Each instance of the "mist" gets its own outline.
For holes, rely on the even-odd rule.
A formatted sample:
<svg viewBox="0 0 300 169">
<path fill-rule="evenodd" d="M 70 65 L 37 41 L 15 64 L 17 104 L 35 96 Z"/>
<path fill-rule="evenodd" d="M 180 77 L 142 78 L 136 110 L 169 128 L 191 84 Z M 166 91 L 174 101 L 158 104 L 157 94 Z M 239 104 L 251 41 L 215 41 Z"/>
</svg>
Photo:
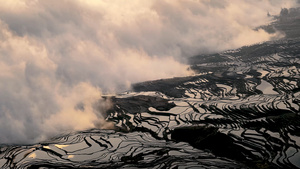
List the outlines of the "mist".
<svg viewBox="0 0 300 169">
<path fill-rule="evenodd" d="M 253 30 L 259 26 L 270 23 L 273 19 L 267 16 L 268 12 L 273 15 L 279 14 L 281 8 L 288 8 L 298 6 L 297 1 L 263 0 L 221 0 L 167 0 L 163 1 L 155 0 L 142 1 L 138 0 L 125 1 L 121 0 L 110 1 L 106 0 L 66 0 L 62 1 L 42 0 L 1 0 L 0 14 L 0 143 L 7 144 L 26 144 L 38 142 L 61 133 L 92 128 L 113 128 L 112 124 L 105 121 L 103 113 L 111 106 L 109 101 L 102 98 L 103 94 L 113 94 L 130 89 L 130 85 L 137 82 L 193 74 L 187 68 L 186 59 L 197 54 L 217 52 L 283 37 L 281 33 L 277 32 L 270 34 L 261 29 Z"/>
</svg>

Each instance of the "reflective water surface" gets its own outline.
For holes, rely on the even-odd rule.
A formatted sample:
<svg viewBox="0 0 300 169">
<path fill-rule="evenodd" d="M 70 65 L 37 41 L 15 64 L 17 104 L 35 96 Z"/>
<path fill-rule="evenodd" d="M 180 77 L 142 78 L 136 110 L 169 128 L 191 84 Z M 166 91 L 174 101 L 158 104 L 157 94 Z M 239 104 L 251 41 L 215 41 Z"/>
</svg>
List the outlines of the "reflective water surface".
<svg viewBox="0 0 300 169">
<path fill-rule="evenodd" d="M 300 39 L 296 37 L 290 37 L 277 41 L 267 42 L 211 55 L 202 55 L 191 58 L 191 68 L 199 74 L 192 76 L 146 82 L 133 85 L 132 90 L 112 97 L 106 97 L 113 102 L 112 108 L 107 111 L 107 120 L 115 123 L 115 130 L 104 130 L 94 129 L 66 134 L 35 145 L 25 146 L 8 146 L 2 145 L 0 151 L 0 167 L 5 168 L 300 168 Z"/>
</svg>

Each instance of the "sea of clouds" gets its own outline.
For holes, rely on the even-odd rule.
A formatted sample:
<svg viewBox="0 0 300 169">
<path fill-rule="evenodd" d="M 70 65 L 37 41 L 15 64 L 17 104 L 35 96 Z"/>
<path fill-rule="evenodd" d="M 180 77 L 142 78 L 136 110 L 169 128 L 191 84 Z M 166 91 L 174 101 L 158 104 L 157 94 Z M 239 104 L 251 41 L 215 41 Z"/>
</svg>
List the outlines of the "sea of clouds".
<svg viewBox="0 0 300 169">
<path fill-rule="evenodd" d="M 60 133 L 96 127 L 101 128 L 113 128 L 112 124 L 105 121 L 102 113 L 111 106 L 108 100 L 101 98 L 102 94 L 116 93 L 129 89 L 131 84 L 142 81 L 190 75 L 194 72 L 187 71 L 186 58 L 203 53 L 216 52 L 279 38 L 284 36 L 278 32 L 270 34 L 261 29 L 253 30 L 259 26 L 270 23 L 273 19 L 266 14 L 276 15 L 280 13 L 280 9 L 298 6 L 297 0 L 160 0 L 70 0 L 54 1 L 50 0 L 0 0 L 0 143 L 15 144 L 27 144 L 41 141 Z"/>
</svg>

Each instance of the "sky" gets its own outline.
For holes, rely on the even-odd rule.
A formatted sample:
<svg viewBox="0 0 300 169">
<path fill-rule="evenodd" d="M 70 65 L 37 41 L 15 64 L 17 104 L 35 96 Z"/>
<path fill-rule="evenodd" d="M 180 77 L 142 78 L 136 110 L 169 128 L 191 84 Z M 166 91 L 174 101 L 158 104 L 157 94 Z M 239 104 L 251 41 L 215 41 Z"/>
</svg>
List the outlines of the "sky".
<svg viewBox="0 0 300 169">
<path fill-rule="evenodd" d="M 243 46 L 281 38 L 284 34 L 277 32 L 270 34 L 261 29 L 253 30 L 259 26 L 269 24 L 273 19 L 266 14 L 277 15 L 282 8 L 298 7 L 297 0 L 150 0 L 112 0 L 62 0 L 58 1 L 48 0 L 0 0 L 0 134 L 0 143 L 11 144 L 29 144 L 38 142 L 61 133 L 97 127 L 98 128 L 109 129 L 114 126 L 110 123 L 105 121 L 104 113 L 111 105 L 109 101 L 102 98 L 102 94 L 113 94 L 130 89 L 132 83 L 178 76 L 185 76 L 194 74 L 188 69 L 187 58 L 198 54 L 218 52 Z"/>
</svg>

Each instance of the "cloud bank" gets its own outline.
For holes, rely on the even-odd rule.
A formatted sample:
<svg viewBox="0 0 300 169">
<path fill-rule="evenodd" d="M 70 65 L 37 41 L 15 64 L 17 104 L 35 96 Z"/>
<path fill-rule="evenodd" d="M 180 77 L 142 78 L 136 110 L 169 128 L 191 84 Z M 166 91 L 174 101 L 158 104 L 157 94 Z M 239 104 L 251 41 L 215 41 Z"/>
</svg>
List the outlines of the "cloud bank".
<svg viewBox="0 0 300 169">
<path fill-rule="evenodd" d="M 296 7 L 296 1 L 266 0 L 226 0 L 222 1 L 216 0 L 150 0 L 146 1 L 136 0 L 125 1 L 121 0 L 65 0 L 61 1 L 43 0 L 2 0 L 0 9 L 0 143 L 20 144 L 37 142 L 64 131 L 81 130 L 94 127 L 108 128 L 112 125 L 104 121 L 102 113 L 110 106 L 109 102 L 101 98 L 102 93 L 113 93 L 128 89 L 132 83 L 148 80 L 178 76 L 184 76 L 190 74 L 184 61 L 188 57 L 202 53 L 216 52 L 281 37 L 279 33 L 269 34 L 262 30 L 252 30 L 271 21 L 266 12 L 277 15 L 282 8 Z"/>
</svg>

